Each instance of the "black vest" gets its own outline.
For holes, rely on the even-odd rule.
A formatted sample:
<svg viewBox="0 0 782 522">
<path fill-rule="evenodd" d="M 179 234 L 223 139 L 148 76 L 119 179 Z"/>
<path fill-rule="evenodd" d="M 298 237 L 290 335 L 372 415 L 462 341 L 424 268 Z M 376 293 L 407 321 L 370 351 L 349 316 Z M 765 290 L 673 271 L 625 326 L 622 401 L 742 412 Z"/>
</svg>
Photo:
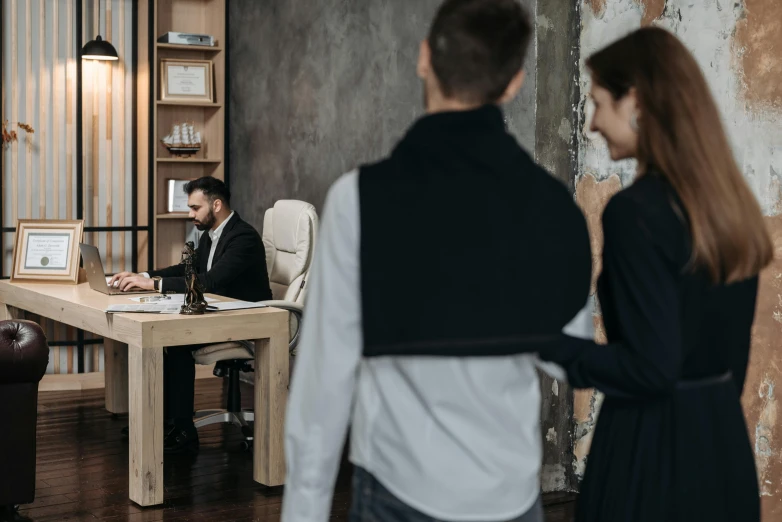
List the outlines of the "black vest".
<svg viewBox="0 0 782 522">
<path fill-rule="evenodd" d="M 567 189 L 537 165 L 506 130 L 501 110 L 493 104 L 476 110 L 427 115 L 415 123 L 387 160 L 360 169 L 359 181 L 361 231 L 360 248 L 364 351 L 365 356 L 403 355 L 491 356 L 536 351 L 538 343 L 557 335 L 587 302 L 591 275 L 590 245 L 585 220 Z"/>
</svg>

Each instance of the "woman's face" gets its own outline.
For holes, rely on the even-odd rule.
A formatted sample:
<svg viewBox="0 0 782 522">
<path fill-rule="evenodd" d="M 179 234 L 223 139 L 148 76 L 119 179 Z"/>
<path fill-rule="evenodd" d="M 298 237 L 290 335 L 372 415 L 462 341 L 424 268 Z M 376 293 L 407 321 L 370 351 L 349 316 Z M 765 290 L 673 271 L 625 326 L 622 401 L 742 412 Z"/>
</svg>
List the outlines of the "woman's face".
<svg viewBox="0 0 782 522">
<path fill-rule="evenodd" d="M 599 133 L 606 141 L 612 160 L 616 161 L 637 157 L 639 135 L 637 126 L 640 122 L 637 116 L 638 112 L 635 92 L 633 88 L 621 99 L 615 99 L 609 91 L 593 82 L 590 93 L 594 108 L 590 127 L 590 131 Z M 635 114 L 635 126 L 633 124 Z"/>
</svg>

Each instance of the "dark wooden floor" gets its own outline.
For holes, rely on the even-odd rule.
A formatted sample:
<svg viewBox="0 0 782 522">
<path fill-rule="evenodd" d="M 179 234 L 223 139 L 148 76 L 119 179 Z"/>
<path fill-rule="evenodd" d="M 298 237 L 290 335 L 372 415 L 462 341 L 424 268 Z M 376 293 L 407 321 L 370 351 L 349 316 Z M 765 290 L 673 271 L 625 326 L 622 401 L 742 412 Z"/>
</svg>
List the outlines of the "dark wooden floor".
<svg viewBox="0 0 782 522">
<path fill-rule="evenodd" d="M 165 456 L 165 503 L 159 507 L 141 508 L 128 499 L 128 445 L 119 430 L 127 424 L 127 415 L 113 416 L 104 409 L 103 390 L 78 392 L 50 392 L 40 394 L 39 401 L 37 470 L 35 503 L 20 508 L 20 514 L 35 521 L 90 520 L 149 522 L 160 521 L 274 521 L 279 520 L 283 488 L 266 488 L 252 481 L 252 455 L 240 449 L 241 436 L 233 426 L 211 426 L 200 430 L 201 452 L 196 456 Z M 345 460 L 340 470 L 332 510 L 332 520 L 346 520 L 349 507 L 351 466 Z M 222 381 L 215 379 L 197 381 L 196 409 L 222 406 L 224 402 Z M 572 497 L 564 493 L 545 496 L 547 522 L 569 522 L 572 518 Z M 251 388 L 244 388 L 243 401 L 249 407 L 252 400 Z"/>
</svg>

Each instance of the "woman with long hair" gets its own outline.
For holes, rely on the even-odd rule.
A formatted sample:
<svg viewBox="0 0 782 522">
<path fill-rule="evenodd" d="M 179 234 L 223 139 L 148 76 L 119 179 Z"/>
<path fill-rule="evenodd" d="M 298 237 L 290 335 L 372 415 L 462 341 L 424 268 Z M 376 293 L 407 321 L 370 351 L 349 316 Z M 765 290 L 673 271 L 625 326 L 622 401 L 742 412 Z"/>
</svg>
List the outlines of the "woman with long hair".
<svg viewBox="0 0 782 522">
<path fill-rule="evenodd" d="M 609 345 L 567 337 L 540 355 L 563 366 L 574 388 L 596 388 L 605 394 L 591 448 L 577 509 L 577 522 L 758 522 L 760 502 L 755 464 L 740 401 L 747 368 L 759 273 L 773 258 L 773 247 L 757 202 L 739 171 L 708 85 L 693 56 L 675 36 L 657 27 L 639 29 L 591 56 L 586 63 L 592 75 L 591 97 L 595 108 L 591 128 L 606 140 L 612 160 L 635 158 L 639 167 L 633 184 L 613 197 L 603 213 L 603 270 L 597 287 Z"/>
</svg>

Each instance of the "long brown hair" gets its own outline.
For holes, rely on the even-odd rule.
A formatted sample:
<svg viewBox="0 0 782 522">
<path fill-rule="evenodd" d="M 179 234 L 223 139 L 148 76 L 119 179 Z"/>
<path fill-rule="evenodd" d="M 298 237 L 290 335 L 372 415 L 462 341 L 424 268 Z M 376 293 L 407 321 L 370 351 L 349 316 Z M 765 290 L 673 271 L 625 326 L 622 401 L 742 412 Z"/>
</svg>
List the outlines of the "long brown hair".
<svg viewBox="0 0 782 522">
<path fill-rule="evenodd" d="M 644 28 L 634 32 L 592 55 L 586 62 L 595 83 L 610 91 L 616 101 L 624 96 L 634 87 L 640 109 L 638 158 L 640 175 L 653 170 L 665 177 L 676 192 L 689 218 L 692 240 L 692 264 L 696 267 L 706 269 L 715 282 L 733 282 L 754 276 L 773 259 L 773 246 L 758 203 L 740 172 L 723 128 L 719 113 L 704 76 L 692 55 L 674 35 L 660 28 Z"/>
</svg>

